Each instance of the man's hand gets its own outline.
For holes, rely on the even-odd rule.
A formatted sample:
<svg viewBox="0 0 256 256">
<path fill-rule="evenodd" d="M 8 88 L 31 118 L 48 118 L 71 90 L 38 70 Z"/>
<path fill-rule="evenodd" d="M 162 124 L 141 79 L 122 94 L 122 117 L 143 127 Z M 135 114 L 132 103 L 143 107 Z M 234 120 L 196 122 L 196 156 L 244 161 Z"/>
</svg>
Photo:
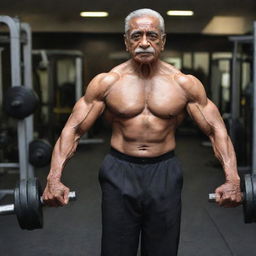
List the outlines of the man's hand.
<svg viewBox="0 0 256 256">
<path fill-rule="evenodd" d="M 240 188 L 240 182 L 238 181 L 228 181 L 222 185 L 215 190 L 216 197 L 216 201 L 220 206 L 229 207 L 234 207 L 239 206 L 242 202 L 242 196 Z"/>
<path fill-rule="evenodd" d="M 70 191 L 71 190 L 58 180 L 48 180 L 46 187 L 43 194 L 43 200 L 46 205 L 54 207 L 63 206 L 68 204 L 69 199 L 68 195 Z"/>
</svg>

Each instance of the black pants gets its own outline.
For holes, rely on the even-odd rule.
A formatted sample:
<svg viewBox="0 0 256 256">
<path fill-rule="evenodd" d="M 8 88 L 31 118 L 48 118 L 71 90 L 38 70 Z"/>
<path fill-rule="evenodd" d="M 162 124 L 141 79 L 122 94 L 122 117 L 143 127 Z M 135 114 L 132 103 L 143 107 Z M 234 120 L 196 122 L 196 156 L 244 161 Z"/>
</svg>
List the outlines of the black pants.
<svg viewBox="0 0 256 256">
<path fill-rule="evenodd" d="M 141 235 L 141 255 L 146 256 L 176 256 L 178 248 L 180 228 L 181 204 L 182 174 L 179 162 L 172 151 L 155 158 L 140 158 L 128 156 L 119 152 L 112 148 L 109 154 L 105 158 L 102 164 L 99 174 L 99 179 L 102 191 L 102 235 L 101 256 L 136 256 L 138 248 L 140 233 Z"/>
</svg>

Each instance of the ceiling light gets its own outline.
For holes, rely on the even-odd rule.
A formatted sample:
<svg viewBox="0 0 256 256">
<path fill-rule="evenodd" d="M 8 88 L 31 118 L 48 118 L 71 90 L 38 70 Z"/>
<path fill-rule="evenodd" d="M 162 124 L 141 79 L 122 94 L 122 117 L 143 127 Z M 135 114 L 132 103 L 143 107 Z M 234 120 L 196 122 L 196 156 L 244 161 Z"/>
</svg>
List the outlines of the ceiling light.
<svg viewBox="0 0 256 256">
<path fill-rule="evenodd" d="M 108 12 L 103 12 L 103 11 L 101 12 L 82 12 L 81 11 L 80 16 L 85 17 L 107 17 L 109 15 Z"/>
<path fill-rule="evenodd" d="M 194 12 L 190 10 L 169 10 L 168 12 L 167 10 L 167 15 L 172 16 L 193 16 L 194 14 Z"/>
</svg>

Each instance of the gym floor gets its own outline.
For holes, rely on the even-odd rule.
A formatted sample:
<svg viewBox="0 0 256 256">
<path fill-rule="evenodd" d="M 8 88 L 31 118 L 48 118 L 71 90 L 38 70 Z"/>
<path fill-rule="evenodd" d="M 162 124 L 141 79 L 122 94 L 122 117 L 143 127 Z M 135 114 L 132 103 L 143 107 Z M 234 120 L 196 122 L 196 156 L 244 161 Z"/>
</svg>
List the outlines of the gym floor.
<svg viewBox="0 0 256 256">
<path fill-rule="evenodd" d="M 100 201 L 100 188 L 98 182 L 98 170 L 105 154 L 108 152 L 109 138 L 107 137 L 104 144 L 80 145 L 75 156 L 68 164 L 63 175 L 63 182 L 72 189 L 77 191 L 78 199 L 63 208 L 44 208 L 44 230 L 24 231 L 19 228 L 15 216 L 0 216 L 0 222 L 1 233 L 0 240 L 0 255 L 9 256 L 28 256 L 32 255 L 43 256 L 47 255 L 76 256 L 100 256 L 101 224 Z M 255 224 L 243 224 L 242 207 L 232 208 L 221 208 L 214 204 L 207 201 L 207 195 L 224 181 L 222 170 L 215 160 L 211 148 L 201 146 L 202 139 L 195 136 L 179 136 L 177 140 L 177 148 L 176 153 L 183 163 L 184 180 L 183 193 L 183 208 L 179 256 L 255 256 L 256 246 L 255 240 L 256 234 Z M 0 175 L 0 188 L 13 188 L 18 177 L 17 173 Z M 47 167 L 36 171 L 43 185 L 48 171 Z M 8 203 L 9 198 L 5 198 L 0 204 Z"/>
</svg>

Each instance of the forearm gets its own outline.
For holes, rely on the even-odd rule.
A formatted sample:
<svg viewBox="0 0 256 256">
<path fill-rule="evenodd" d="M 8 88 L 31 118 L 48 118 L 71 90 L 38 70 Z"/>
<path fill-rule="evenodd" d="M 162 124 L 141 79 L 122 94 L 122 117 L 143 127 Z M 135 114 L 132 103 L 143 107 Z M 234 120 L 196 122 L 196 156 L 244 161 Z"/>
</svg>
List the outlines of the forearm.
<svg viewBox="0 0 256 256">
<path fill-rule="evenodd" d="M 227 181 L 239 181 L 239 178 L 237 170 L 237 163 L 234 148 L 229 136 L 228 136 L 226 128 L 222 118 L 221 117 L 217 108 L 210 100 L 207 100 L 207 104 L 203 106 L 197 103 L 188 105 L 188 111 L 190 115 L 196 122 L 201 129 L 210 139 L 212 143 L 213 148 L 215 155 L 218 159 L 222 165 L 224 170 Z"/>
<path fill-rule="evenodd" d="M 81 136 L 75 129 L 71 128 L 64 128 L 60 136 L 55 145 L 52 156 L 51 165 L 50 171 L 47 178 L 49 182 L 49 180 L 60 180 L 62 173 L 63 170 L 67 162 L 74 154 L 76 150 L 79 140 Z"/>
<path fill-rule="evenodd" d="M 222 118 L 215 104 L 207 98 L 205 91 L 200 81 L 193 78 L 191 82 L 190 77 L 184 77 L 179 81 L 187 93 L 188 100 L 187 109 L 190 116 L 198 125 L 201 129 L 211 140 L 215 155 L 219 160 L 223 167 L 226 178 L 226 182 L 215 190 L 216 196 L 216 201 L 221 205 L 228 207 L 238 206 L 242 201 L 240 185 L 240 179 L 238 174 L 236 158 L 234 148 L 228 135 Z"/>
<path fill-rule="evenodd" d="M 226 180 L 227 181 L 237 181 L 239 182 L 240 180 L 237 169 L 237 164 L 236 157 L 233 145 L 230 138 L 227 134 L 223 134 L 219 135 L 218 133 L 214 133 L 208 137 L 210 138 L 210 139 L 212 143 L 214 152 L 216 157 L 217 157 L 222 165 L 225 174 Z"/>
</svg>

